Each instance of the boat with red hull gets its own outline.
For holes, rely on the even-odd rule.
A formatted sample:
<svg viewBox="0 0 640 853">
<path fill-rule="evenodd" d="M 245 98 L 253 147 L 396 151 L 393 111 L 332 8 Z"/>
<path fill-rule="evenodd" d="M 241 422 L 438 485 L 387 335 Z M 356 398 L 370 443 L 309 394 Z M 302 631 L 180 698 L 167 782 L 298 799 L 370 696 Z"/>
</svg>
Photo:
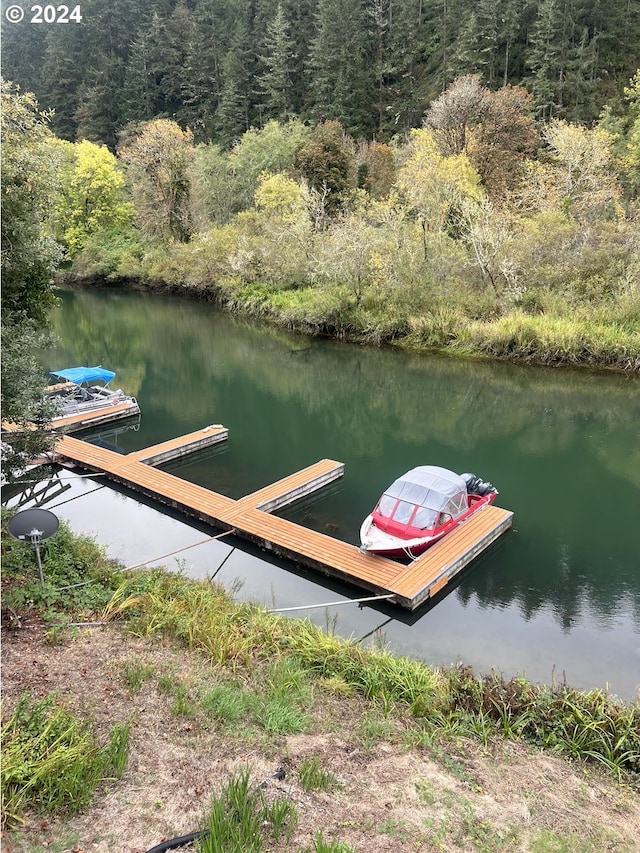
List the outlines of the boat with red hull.
<svg viewBox="0 0 640 853">
<path fill-rule="evenodd" d="M 494 502 L 497 492 L 494 486 L 469 473 L 459 475 L 447 469 L 436 466 L 421 466 L 411 470 L 395 481 L 383 493 L 371 514 L 364 521 L 360 529 L 361 550 L 393 558 L 414 559 L 474 514 Z"/>
</svg>

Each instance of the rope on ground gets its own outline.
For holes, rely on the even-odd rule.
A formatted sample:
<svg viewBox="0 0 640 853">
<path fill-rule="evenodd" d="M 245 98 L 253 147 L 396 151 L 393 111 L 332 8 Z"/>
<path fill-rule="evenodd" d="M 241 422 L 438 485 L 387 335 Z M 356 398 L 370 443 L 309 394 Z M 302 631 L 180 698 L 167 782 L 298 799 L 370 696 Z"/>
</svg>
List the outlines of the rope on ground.
<svg viewBox="0 0 640 853">
<path fill-rule="evenodd" d="M 230 530 L 224 532 L 204 539 L 182 547 L 162 555 L 151 558 L 146 561 L 125 568 L 121 571 L 129 571 L 135 569 L 140 568 L 158 560 L 171 556 L 202 544 L 216 540 L 228 535 L 235 533 L 235 528 L 231 528 Z"/>
<path fill-rule="evenodd" d="M 375 596 L 367 597 L 356 599 L 350 599 L 319 604 L 313 604 L 300 606 L 280 608 L 275 608 L 268 611 L 269 613 L 288 612 L 316 608 L 352 604 L 359 604 L 372 601 L 385 600 L 393 598 L 395 594 L 384 594 Z"/>
</svg>

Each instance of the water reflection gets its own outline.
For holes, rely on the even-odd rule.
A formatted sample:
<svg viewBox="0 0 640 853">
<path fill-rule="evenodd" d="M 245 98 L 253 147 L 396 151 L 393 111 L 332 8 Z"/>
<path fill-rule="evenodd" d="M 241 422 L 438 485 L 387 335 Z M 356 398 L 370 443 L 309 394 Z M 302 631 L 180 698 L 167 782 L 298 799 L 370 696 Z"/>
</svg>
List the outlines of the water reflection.
<svg viewBox="0 0 640 853">
<path fill-rule="evenodd" d="M 312 340 L 234 320 L 203 303 L 123 292 L 64 292 L 55 324 L 61 343 L 55 354 L 43 354 L 45 368 L 100 363 L 117 371 L 117 383 L 138 398 L 143 414 L 138 428 L 117 436 L 119 449 L 136 450 L 216 421 L 230 428 L 229 444 L 172 466 L 173 473 L 236 498 L 327 456 L 347 464 L 343 481 L 286 513 L 292 520 L 356 543 L 359 525 L 384 487 L 401 473 L 419 463 L 435 463 L 460 471 L 471 470 L 497 484 L 499 504 L 515 511 L 514 529 L 465 573 L 457 589 L 426 613 L 393 615 L 383 630 L 390 642 L 440 663 L 461 658 L 482 666 L 538 672 L 543 680 L 567 662 L 574 682 L 585 680 L 594 686 L 622 679 L 629 695 L 640 680 L 640 516 L 640 382 L 638 378 L 461 361 Z M 282 605 L 331 600 L 319 579 L 290 565 L 265 568 L 257 553 L 250 555 L 262 568 L 243 571 L 243 594 Z M 373 621 L 352 609 L 338 618 L 343 633 L 374 631 Z M 226 581 L 245 558 L 235 553 L 222 570 Z M 387 613 L 382 606 L 366 612 Z"/>
</svg>

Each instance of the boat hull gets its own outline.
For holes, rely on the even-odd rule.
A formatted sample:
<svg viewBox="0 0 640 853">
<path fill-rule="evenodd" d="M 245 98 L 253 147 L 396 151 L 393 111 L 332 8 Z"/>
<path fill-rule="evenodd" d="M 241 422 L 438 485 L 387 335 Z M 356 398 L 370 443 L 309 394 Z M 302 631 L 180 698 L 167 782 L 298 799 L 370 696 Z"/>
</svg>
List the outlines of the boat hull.
<svg viewBox="0 0 640 853">
<path fill-rule="evenodd" d="M 445 536 L 446 532 L 437 535 L 414 539 L 405 540 L 382 531 L 374 523 L 373 516 L 369 515 L 362 524 L 360 532 L 361 550 L 365 552 L 395 559 L 414 559 L 424 553 L 427 549 Z"/>
</svg>

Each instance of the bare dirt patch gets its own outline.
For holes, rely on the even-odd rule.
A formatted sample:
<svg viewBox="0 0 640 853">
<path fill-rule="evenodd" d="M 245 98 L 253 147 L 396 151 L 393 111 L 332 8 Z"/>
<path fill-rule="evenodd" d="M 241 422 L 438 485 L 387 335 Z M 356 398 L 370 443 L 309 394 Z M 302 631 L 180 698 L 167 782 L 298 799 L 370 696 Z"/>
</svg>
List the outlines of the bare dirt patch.
<svg viewBox="0 0 640 853">
<path fill-rule="evenodd" d="M 135 638 L 114 625 L 84 631 L 56 646 L 46 642 L 41 624 L 27 618 L 20 629 L 3 631 L 2 656 L 3 714 L 7 714 L 26 689 L 39 698 L 57 690 L 76 711 L 90 715 L 101 737 L 116 723 L 131 720 L 130 757 L 123 778 L 103 785 L 83 815 L 53 820 L 30 814 L 22 828 L 3 834 L 3 849 L 11 853 L 90 853 L 142 853 L 163 840 L 199 829 L 210 803 L 235 771 L 246 767 L 268 797 L 288 797 L 297 807 L 300 822 L 292 838 L 276 845 L 284 853 L 310 849 L 316 832 L 350 845 L 360 853 L 405 850 L 525 850 L 640 851 L 640 797 L 605 775 L 535 751 L 518 743 L 497 740 L 487 748 L 470 741 L 446 742 L 430 749 L 407 747 L 401 733 L 406 724 L 397 718 L 382 738 L 362 738 L 362 721 L 373 712 L 365 700 L 318 695 L 315 732 L 287 737 L 233 736 L 199 714 L 191 718 L 176 714 L 172 697 L 157 689 L 159 677 L 179 679 L 197 691 L 221 678 L 221 673 L 201 656 L 161 641 Z M 330 790 L 304 791 L 298 771 L 305 759 L 314 759 L 336 779 Z M 135 692 L 122 673 L 132 660 L 154 673 Z M 284 779 L 273 776 L 283 769 Z"/>
</svg>

